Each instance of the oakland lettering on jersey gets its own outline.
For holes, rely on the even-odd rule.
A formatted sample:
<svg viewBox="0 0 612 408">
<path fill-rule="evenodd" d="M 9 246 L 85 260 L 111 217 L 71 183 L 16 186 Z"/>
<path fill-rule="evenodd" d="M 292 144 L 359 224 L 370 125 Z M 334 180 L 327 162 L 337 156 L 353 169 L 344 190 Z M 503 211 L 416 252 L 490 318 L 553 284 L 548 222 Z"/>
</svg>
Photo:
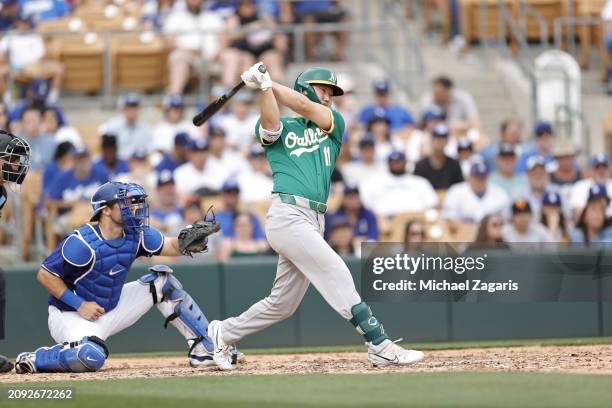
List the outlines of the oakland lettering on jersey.
<svg viewBox="0 0 612 408">
<path fill-rule="evenodd" d="M 295 132 L 289 132 L 284 139 L 285 146 L 290 149 L 292 149 L 297 146 L 303 148 L 307 148 L 315 145 L 318 147 L 319 144 L 327 139 L 328 135 L 319 128 L 314 129 L 308 128 L 304 129 L 303 136 L 299 137 Z"/>
</svg>

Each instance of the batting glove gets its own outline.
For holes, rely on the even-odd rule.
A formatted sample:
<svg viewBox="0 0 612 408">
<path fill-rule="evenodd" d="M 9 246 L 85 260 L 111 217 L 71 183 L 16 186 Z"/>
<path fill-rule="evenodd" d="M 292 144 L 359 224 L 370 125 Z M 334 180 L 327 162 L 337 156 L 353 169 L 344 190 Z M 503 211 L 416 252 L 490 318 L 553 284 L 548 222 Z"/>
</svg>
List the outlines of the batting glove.
<svg viewBox="0 0 612 408">
<path fill-rule="evenodd" d="M 241 78 L 247 87 L 254 89 L 260 89 L 260 85 L 255 79 L 253 75 L 250 70 L 246 70 L 241 74 Z"/>
<path fill-rule="evenodd" d="M 258 84 L 260 90 L 264 91 L 272 87 L 272 81 L 270 76 L 266 69 L 264 72 L 260 72 L 260 67 L 263 66 L 263 62 L 259 62 L 255 64 L 248 70 L 252 75 L 254 79 Z"/>
</svg>

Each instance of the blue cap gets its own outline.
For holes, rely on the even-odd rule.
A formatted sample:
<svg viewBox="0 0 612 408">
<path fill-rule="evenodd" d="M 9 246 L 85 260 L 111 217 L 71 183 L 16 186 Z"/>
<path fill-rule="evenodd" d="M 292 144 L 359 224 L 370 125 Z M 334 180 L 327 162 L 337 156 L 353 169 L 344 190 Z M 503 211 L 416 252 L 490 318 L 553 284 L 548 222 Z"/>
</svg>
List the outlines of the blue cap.
<svg viewBox="0 0 612 408">
<path fill-rule="evenodd" d="M 526 164 L 528 170 L 531 170 L 538 166 L 544 167 L 545 169 L 546 165 L 546 161 L 544 157 L 540 155 L 536 155 L 529 157 Z"/>
<path fill-rule="evenodd" d="M 240 191 L 240 188 L 238 182 L 234 179 L 227 179 L 223 184 L 221 190 L 222 192 L 235 191 Z"/>
<path fill-rule="evenodd" d="M 388 159 L 388 161 L 393 161 L 406 160 L 406 156 L 403 152 L 399 151 L 393 151 L 389 154 Z"/>
<path fill-rule="evenodd" d="M 332 231 L 339 228 L 353 228 L 350 223 L 347 217 L 345 216 L 336 216 L 331 218 L 330 223 L 329 230 Z"/>
<path fill-rule="evenodd" d="M 484 177 L 488 176 L 489 172 L 489 170 L 486 164 L 482 161 L 479 160 L 472 163 L 470 170 L 470 175 L 476 177 Z"/>
<path fill-rule="evenodd" d="M 146 160 L 148 156 L 148 154 L 146 150 L 142 149 L 136 149 L 132 155 L 131 158 L 133 160 Z"/>
<path fill-rule="evenodd" d="M 386 79 L 381 79 L 374 81 L 374 90 L 376 94 L 386 94 L 389 92 L 390 88 L 390 84 L 388 80 Z"/>
<path fill-rule="evenodd" d="M 209 144 L 208 146 L 208 141 L 205 139 L 201 139 L 197 138 L 199 139 L 192 139 L 189 145 L 189 150 L 194 151 L 203 151 L 208 150 Z"/>
<path fill-rule="evenodd" d="M 600 153 L 593 155 L 591 161 L 591 167 L 594 168 L 601 165 L 608 167 L 610 163 L 607 155 L 603 153 Z"/>
<path fill-rule="evenodd" d="M 554 134 L 554 131 L 552 125 L 548 122 L 540 122 L 535 126 L 534 133 L 536 137 L 537 137 L 541 136 L 545 134 Z"/>
<path fill-rule="evenodd" d="M 546 191 L 543 197 L 542 204 L 544 205 L 561 206 L 561 196 L 558 192 L 552 191 Z"/>
<path fill-rule="evenodd" d="M 589 190 L 588 201 L 590 201 L 594 199 L 602 198 L 606 198 L 607 200 L 611 200 L 610 199 L 608 195 L 606 187 L 604 184 L 600 184 L 596 183 L 591 186 Z"/>
<path fill-rule="evenodd" d="M 375 144 L 375 140 L 372 134 L 368 132 L 369 133 L 365 133 L 359 141 L 359 146 L 360 148 L 364 147 L 369 146 L 373 147 Z"/>
<path fill-rule="evenodd" d="M 357 193 L 359 193 L 359 189 L 357 184 L 353 183 L 346 183 L 344 187 L 344 194 Z"/>
<path fill-rule="evenodd" d="M 432 137 L 448 138 L 450 132 L 448 126 L 443 123 L 438 123 L 432 130 Z"/>
<path fill-rule="evenodd" d="M 471 150 L 473 147 L 472 141 L 469 138 L 465 137 L 464 138 L 460 138 L 457 142 L 457 150 Z"/>
<path fill-rule="evenodd" d="M 139 94 L 131 92 L 126 94 L 122 95 L 120 102 L 121 102 L 121 107 L 130 107 L 139 106 L 141 102 L 141 98 Z"/>
<path fill-rule="evenodd" d="M 180 132 L 175 135 L 174 141 L 174 145 L 177 146 L 187 146 L 191 143 L 191 139 L 190 135 L 186 132 Z"/>
<path fill-rule="evenodd" d="M 422 122 L 426 122 L 432 120 L 445 120 L 446 116 L 445 112 L 439 107 L 435 105 L 433 105 L 422 112 L 422 116 L 421 118 Z"/>
<path fill-rule="evenodd" d="M 164 97 L 163 102 L 163 106 L 164 110 L 168 110 L 174 108 L 184 108 L 185 105 L 184 100 L 182 96 L 177 94 L 169 94 Z"/>
<path fill-rule="evenodd" d="M 35 79 L 31 82 L 30 87 L 32 99 L 37 100 L 46 100 L 50 90 L 49 81 L 45 79 Z"/>
<path fill-rule="evenodd" d="M 371 114 L 369 115 L 367 124 L 369 125 L 375 122 L 380 121 L 384 121 L 388 123 L 386 124 L 390 124 L 390 120 L 386 114 L 385 109 L 380 107 L 378 107 L 373 110 Z"/>
<path fill-rule="evenodd" d="M 159 187 L 166 184 L 173 184 L 175 183 L 172 170 L 166 169 L 160 172 L 158 176 L 157 185 Z"/>
</svg>

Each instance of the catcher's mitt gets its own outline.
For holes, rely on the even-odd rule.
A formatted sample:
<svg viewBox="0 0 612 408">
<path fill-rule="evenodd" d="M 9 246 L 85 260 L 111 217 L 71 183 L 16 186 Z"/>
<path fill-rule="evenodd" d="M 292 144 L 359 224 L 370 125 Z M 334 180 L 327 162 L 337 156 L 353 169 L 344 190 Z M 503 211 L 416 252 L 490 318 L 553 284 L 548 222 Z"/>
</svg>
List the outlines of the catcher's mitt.
<svg viewBox="0 0 612 408">
<path fill-rule="evenodd" d="M 200 220 L 193 224 L 187 226 L 181 230 L 178 236 L 178 244 L 180 253 L 184 255 L 188 255 L 192 257 L 192 253 L 196 253 L 205 252 L 207 249 L 208 236 L 220 231 L 220 225 L 216 218 L 211 206 L 208 210 L 203 220 Z M 212 220 L 207 220 L 208 212 L 212 212 Z"/>
</svg>

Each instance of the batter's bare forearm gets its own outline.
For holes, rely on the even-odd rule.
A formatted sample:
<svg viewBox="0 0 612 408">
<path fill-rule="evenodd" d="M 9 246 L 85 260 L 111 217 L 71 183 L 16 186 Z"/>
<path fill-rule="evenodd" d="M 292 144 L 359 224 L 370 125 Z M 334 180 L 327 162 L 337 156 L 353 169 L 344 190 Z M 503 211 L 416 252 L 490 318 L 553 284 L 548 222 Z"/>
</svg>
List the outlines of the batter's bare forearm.
<svg viewBox="0 0 612 408">
<path fill-rule="evenodd" d="M 313 102 L 304 95 L 290 88 L 272 81 L 272 89 L 279 104 L 286 106 L 301 116 L 314 122 L 323 129 L 329 129 L 331 126 L 331 118 L 329 108 L 326 107 L 318 103 Z"/>
<path fill-rule="evenodd" d="M 41 267 L 38 272 L 37 277 L 37 281 L 53 296 L 58 299 L 59 299 L 67 288 L 66 284 L 58 277 L 54 275 L 45 269 Z"/>
<path fill-rule="evenodd" d="M 265 129 L 274 132 L 280 129 L 280 112 L 277 101 L 275 95 L 271 89 L 269 89 L 261 92 L 261 126 Z"/>
</svg>

